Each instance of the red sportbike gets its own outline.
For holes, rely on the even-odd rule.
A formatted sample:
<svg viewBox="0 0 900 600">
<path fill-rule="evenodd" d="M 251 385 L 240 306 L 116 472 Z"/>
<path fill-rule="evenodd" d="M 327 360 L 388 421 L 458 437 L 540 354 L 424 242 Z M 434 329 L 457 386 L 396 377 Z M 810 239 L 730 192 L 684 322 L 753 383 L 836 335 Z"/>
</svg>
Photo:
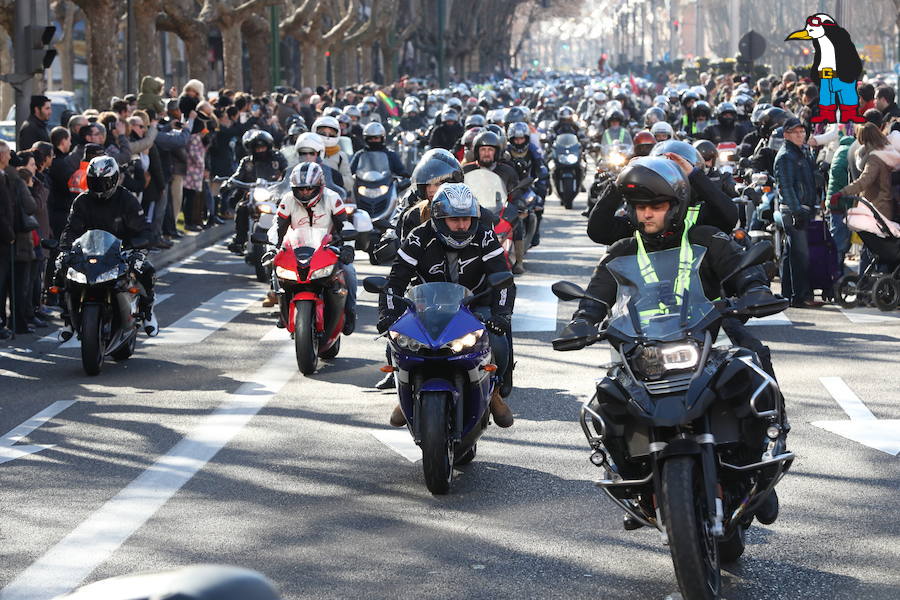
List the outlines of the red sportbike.
<svg viewBox="0 0 900 600">
<path fill-rule="evenodd" d="M 284 324 L 294 339 L 297 362 L 300 371 L 307 376 L 316 370 L 319 358 L 332 359 L 338 355 L 341 335 L 345 319 L 345 307 L 348 291 L 344 273 L 339 263 L 340 248 L 330 245 L 331 236 L 327 229 L 311 228 L 289 229 L 284 239 L 282 246 L 273 259 L 275 291 L 281 296 L 280 305 Z"/>
</svg>

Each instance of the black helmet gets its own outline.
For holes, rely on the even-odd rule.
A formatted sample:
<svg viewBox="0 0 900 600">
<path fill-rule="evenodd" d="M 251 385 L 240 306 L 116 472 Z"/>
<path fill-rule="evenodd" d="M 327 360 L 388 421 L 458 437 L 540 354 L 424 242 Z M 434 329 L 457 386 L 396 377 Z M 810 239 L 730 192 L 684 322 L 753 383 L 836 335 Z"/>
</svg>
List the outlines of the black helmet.
<svg viewBox="0 0 900 600">
<path fill-rule="evenodd" d="M 686 107 L 690 101 L 699 101 L 700 97 L 694 92 L 690 90 L 685 90 L 681 95 L 680 100 L 683 106 Z"/>
<path fill-rule="evenodd" d="M 709 120 L 712 116 L 712 110 L 709 104 L 705 101 L 700 100 L 695 103 L 692 108 L 692 116 L 695 121 L 698 120 L 699 116 L 704 115 Z"/>
<path fill-rule="evenodd" d="M 494 132 L 500 140 L 501 147 L 501 154 L 506 148 L 507 140 L 504 128 L 500 125 L 494 124 L 492 123 L 485 126 L 484 130 Z"/>
<path fill-rule="evenodd" d="M 494 131 L 486 130 L 475 137 L 473 144 L 473 152 L 475 160 L 483 167 L 490 167 L 499 160 L 502 149 L 502 145 L 500 137 Z M 479 155 L 481 147 L 491 147 L 495 148 L 494 158 L 490 163 L 486 164 L 481 162 Z"/>
<path fill-rule="evenodd" d="M 762 113 L 758 120 L 758 125 L 760 129 L 760 133 L 765 137 L 771 135 L 774 130 L 783 126 L 786 120 L 791 116 L 789 112 L 779 107 L 771 107 Z"/>
<path fill-rule="evenodd" d="M 466 118 L 464 127 L 466 130 L 470 129 L 474 127 L 484 127 L 486 123 L 486 119 L 483 115 L 476 113 L 470 115 Z"/>
<path fill-rule="evenodd" d="M 427 198 L 426 191 L 426 184 L 439 184 L 447 182 L 458 183 L 463 181 L 464 177 L 460 163 L 450 152 L 444 149 L 436 148 L 426 151 L 414 169 L 411 178 L 411 183 L 416 186 L 416 195 L 423 200 Z"/>
<path fill-rule="evenodd" d="M 652 204 L 667 200 L 670 204 L 662 233 L 676 230 L 683 223 L 690 197 L 690 186 L 679 166 L 670 160 L 657 157 L 640 157 L 632 160 L 622 171 L 616 179 L 616 186 L 625 200 L 628 217 L 636 228 L 641 229 L 633 206 L 640 204 Z"/>
<path fill-rule="evenodd" d="M 697 150 L 705 162 L 708 161 L 712 161 L 713 166 L 715 166 L 718 155 L 716 147 L 710 140 L 698 140 L 693 143 L 693 147 Z"/>
<path fill-rule="evenodd" d="M 655 145 L 650 154 L 651 157 L 663 157 L 667 153 L 674 153 L 680 156 L 696 167 L 702 168 L 704 163 L 702 158 L 698 151 L 690 144 L 686 142 L 677 140 L 666 140 Z"/>
<path fill-rule="evenodd" d="M 614 110 L 605 117 L 604 121 L 604 125 L 609 128 L 609 121 L 618 120 L 621 127 L 625 125 L 625 118 L 623 113 L 618 110 Z"/>
<path fill-rule="evenodd" d="M 431 224 L 438 235 L 438 239 L 446 246 L 452 250 L 458 250 L 467 246 L 473 239 L 479 224 L 479 206 L 477 200 L 469 187 L 463 183 L 444 183 L 437 191 L 430 205 L 431 209 Z M 468 229 L 461 231 L 451 231 L 444 220 L 453 217 L 470 217 L 471 221 Z"/>
<path fill-rule="evenodd" d="M 730 102 L 722 102 L 717 106 L 716 115 L 718 122 L 728 127 L 733 126 L 738 114 L 736 106 Z"/>
<path fill-rule="evenodd" d="M 660 108 L 655 106 L 648 109 L 644 114 L 644 126 L 649 129 L 653 125 L 658 122 L 666 120 L 666 113 Z"/>
<path fill-rule="evenodd" d="M 526 150 L 530 142 L 530 131 L 528 125 L 523 122 L 514 122 L 509 124 L 507 131 L 507 138 L 510 145 L 514 151 L 522 152 Z M 519 144 L 518 144 L 513 140 L 523 138 L 525 139 Z"/>
<path fill-rule="evenodd" d="M 88 191 L 98 198 L 105 200 L 111 198 L 115 191 L 119 183 L 120 175 L 118 164 L 115 159 L 109 156 L 98 156 L 90 160 L 86 173 L 86 179 Z"/>
<path fill-rule="evenodd" d="M 755 126 L 755 127 L 759 125 L 759 120 L 762 114 L 768 109 L 772 107 L 772 105 L 767 103 L 760 103 L 755 106 L 751 114 L 750 118 L 751 124 Z"/>
<path fill-rule="evenodd" d="M 505 119 L 507 124 L 518 122 L 527 123 L 527 116 L 525 111 L 521 107 L 517 106 L 513 106 L 506 112 Z"/>
<path fill-rule="evenodd" d="M 266 151 L 271 151 L 274 146 L 274 141 L 272 135 L 265 131 L 260 129 L 252 129 L 245 133 L 242 139 L 242 144 L 244 148 L 249 154 L 253 154 L 257 148 L 264 147 Z"/>
</svg>

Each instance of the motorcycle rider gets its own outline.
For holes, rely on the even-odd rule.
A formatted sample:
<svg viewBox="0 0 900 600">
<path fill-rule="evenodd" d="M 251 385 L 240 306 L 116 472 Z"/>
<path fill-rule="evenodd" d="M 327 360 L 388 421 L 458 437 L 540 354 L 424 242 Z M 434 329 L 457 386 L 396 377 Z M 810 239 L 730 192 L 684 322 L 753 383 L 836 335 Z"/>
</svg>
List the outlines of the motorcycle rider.
<svg viewBox="0 0 900 600">
<path fill-rule="evenodd" d="M 312 131 L 321 137 L 325 147 L 322 159 L 323 164 L 327 165 L 340 175 L 339 184 L 346 189 L 352 184 L 352 174 L 350 170 L 350 157 L 340 149 L 339 143 L 340 131 L 340 125 L 335 117 L 321 116 L 313 124 Z"/>
<path fill-rule="evenodd" d="M 628 147 L 633 145 L 631 137 L 627 130 L 623 125 L 625 118 L 623 113 L 619 110 L 615 110 L 606 116 L 604 123 L 606 128 L 601 138 L 601 145 L 607 148 L 615 143 L 621 143 Z"/>
<path fill-rule="evenodd" d="M 692 245 L 699 245 L 707 250 L 698 270 L 706 298 L 719 298 L 724 290 L 730 296 L 739 296 L 741 306 L 761 306 L 779 301 L 769 288 L 767 280 L 761 269 L 755 267 L 742 270 L 729 277 L 741 261 L 742 251 L 729 236 L 714 227 L 691 224 L 687 218 L 691 200 L 691 184 L 677 163 L 659 157 L 647 157 L 634 160 L 619 175 L 616 185 L 626 204 L 626 211 L 635 231 L 633 235 L 614 243 L 595 269 L 586 293 L 606 305 L 583 298 L 571 321 L 559 336 L 563 339 L 588 336 L 595 332 L 616 299 L 617 283 L 605 265 L 617 257 L 633 255 L 646 257 L 648 253 L 679 248 L 692 254 Z M 765 347 L 746 332 L 746 328 L 733 318 L 725 318 L 722 325 L 735 344 L 754 350 Z M 759 510 L 762 522 L 773 522 L 777 515 L 778 501 L 773 491 Z M 774 377 L 770 360 L 759 356 L 762 366 Z M 784 436 L 790 430 L 784 415 Z M 632 525 L 626 516 L 626 527 Z"/>
<path fill-rule="evenodd" d="M 726 142 L 740 143 L 749 130 L 742 125 L 737 123 L 737 109 L 733 103 L 729 102 L 722 102 L 717 106 L 716 113 L 717 123 L 706 127 L 702 132 L 701 137 L 710 141 L 715 144 Z"/>
<path fill-rule="evenodd" d="M 706 128 L 710 126 L 710 120 L 712 117 L 712 110 L 709 104 L 702 100 L 695 103 L 691 112 L 693 120 L 689 129 L 684 130 L 690 138 L 700 137 Z"/>
<path fill-rule="evenodd" d="M 508 150 L 510 160 L 516 170 L 520 180 L 529 178 L 533 179 L 532 188 L 536 197 L 533 209 L 537 220 L 537 224 L 531 243 L 532 247 L 540 244 L 540 229 L 544 208 L 545 199 L 549 189 L 549 171 L 542 158 L 530 140 L 530 131 L 528 125 L 523 122 L 511 122 L 507 128 Z"/>
<path fill-rule="evenodd" d="M 365 126 L 364 133 L 365 148 L 356 152 L 351 160 L 350 167 L 351 173 L 355 174 L 360 160 L 364 153 L 373 152 L 381 152 L 386 154 L 391 172 L 394 176 L 402 178 L 409 178 L 409 173 L 405 166 L 397 153 L 388 149 L 385 145 L 385 129 L 381 123 L 373 122 Z"/>
<path fill-rule="evenodd" d="M 73 201 L 66 225 L 60 237 L 55 279 L 57 287 L 63 287 L 66 277 L 68 252 L 76 240 L 88 230 L 99 229 L 110 233 L 123 241 L 123 245 L 127 247 L 140 237 L 149 240 L 150 226 L 146 219 L 140 203 L 132 193 L 120 185 L 122 177 L 117 161 L 112 157 L 104 155 L 92 158 L 86 171 L 87 191 L 80 194 Z M 148 336 L 157 336 L 159 328 L 153 309 L 155 270 L 151 262 L 140 252 L 133 252 L 126 258 L 130 268 L 147 293 L 139 301 L 139 309 L 144 322 L 144 329 Z M 60 333 L 61 340 L 66 341 L 72 337 L 74 330 L 69 316 L 68 303 L 64 303 L 63 316 L 64 325 Z"/>
<path fill-rule="evenodd" d="M 494 233 L 479 222 L 479 204 L 467 185 L 460 183 L 445 183 L 437 191 L 431 203 L 430 219 L 412 231 L 402 244 L 389 274 L 386 287 L 379 300 L 379 320 L 376 328 L 383 334 L 404 312 L 404 305 L 396 300 L 403 296 L 410 282 L 415 278 L 422 282 L 452 282 L 468 287 L 475 295 L 486 290 L 486 275 L 507 270 L 502 248 Z M 504 400 L 512 392 L 512 351 L 511 320 L 515 296 L 515 285 L 494 291 L 484 305 L 476 305 L 471 308 L 484 322 L 489 334 L 495 362 L 501 375 L 501 382 L 490 398 L 490 409 L 495 423 L 502 428 L 513 425 L 513 415 Z M 407 422 L 398 403 L 390 416 L 390 425 L 401 428 Z"/>
<path fill-rule="evenodd" d="M 464 132 L 462 125 L 459 124 L 459 113 L 451 108 L 445 108 L 440 114 L 440 124 L 432 129 L 429 139 L 428 145 L 432 148 L 442 148 L 451 152 L 456 142 L 461 138 Z"/>
<path fill-rule="evenodd" d="M 572 133 L 581 139 L 581 133 L 579 128 L 574 119 L 574 110 L 568 106 L 562 106 L 557 113 L 557 120 L 550 125 L 551 141 L 563 133 Z"/>
<path fill-rule="evenodd" d="M 653 147 L 657 142 L 656 137 L 647 129 L 641 130 L 636 133 L 633 140 L 634 144 L 634 148 L 633 155 L 636 157 L 649 155 Z"/>
<path fill-rule="evenodd" d="M 347 216 L 345 207 L 339 195 L 325 186 L 325 176 L 321 166 L 313 162 L 301 162 L 292 171 L 290 176 L 291 196 L 285 194 L 278 207 L 276 220 L 277 238 L 276 247 L 280 247 L 288 229 L 307 228 L 327 228 L 332 236 L 330 245 L 340 247 L 339 261 L 344 273 L 348 291 L 345 306 L 345 320 L 343 330 L 343 335 L 349 335 L 354 331 L 356 315 L 357 278 L 355 268 L 353 264 L 354 250 L 352 246 L 344 245 L 341 233 Z M 289 300 L 282 294 L 279 298 L 282 325 L 287 322 Z"/>
<path fill-rule="evenodd" d="M 242 143 L 248 154 L 242 158 L 232 178 L 238 181 L 249 183 L 262 179 L 269 181 L 277 181 L 282 179 L 287 168 L 287 159 L 279 152 L 274 150 L 274 140 L 268 132 L 258 129 L 251 129 L 243 136 Z M 248 238 L 250 215 L 250 205 L 246 190 L 235 190 L 235 194 L 240 196 L 239 200 L 235 206 L 235 234 L 233 240 L 228 246 L 229 251 L 238 254 L 243 254 Z M 227 181 L 223 188 L 222 193 L 228 193 Z"/>
<path fill-rule="evenodd" d="M 710 140 L 696 140 L 693 145 L 703 159 L 705 166 L 705 172 L 707 176 L 713 183 L 718 185 L 725 194 L 730 198 L 734 198 L 740 195 L 735 188 L 736 183 L 730 173 L 723 173 L 716 168 L 716 163 L 718 159 L 718 153 L 715 145 Z"/>
<path fill-rule="evenodd" d="M 659 121 L 652 126 L 650 130 L 651 133 L 657 142 L 663 142 L 669 140 L 674 139 L 674 130 L 668 122 L 664 121 Z"/>
</svg>

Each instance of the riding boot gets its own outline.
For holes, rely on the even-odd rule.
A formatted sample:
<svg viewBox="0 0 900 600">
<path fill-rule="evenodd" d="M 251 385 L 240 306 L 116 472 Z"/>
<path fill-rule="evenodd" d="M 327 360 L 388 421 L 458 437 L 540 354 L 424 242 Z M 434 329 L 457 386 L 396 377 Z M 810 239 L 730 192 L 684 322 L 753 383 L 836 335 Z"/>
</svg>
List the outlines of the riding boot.
<svg viewBox="0 0 900 600">
<path fill-rule="evenodd" d="M 495 424 L 502 428 L 508 428 L 513 424 L 514 420 L 511 410 L 501 397 L 499 388 L 495 388 L 490 399 L 490 410 Z"/>
<path fill-rule="evenodd" d="M 515 263 L 511 271 L 515 274 L 523 274 L 525 270 L 523 263 L 525 250 L 524 245 L 524 240 L 516 240 L 513 242 L 515 251 Z"/>
</svg>

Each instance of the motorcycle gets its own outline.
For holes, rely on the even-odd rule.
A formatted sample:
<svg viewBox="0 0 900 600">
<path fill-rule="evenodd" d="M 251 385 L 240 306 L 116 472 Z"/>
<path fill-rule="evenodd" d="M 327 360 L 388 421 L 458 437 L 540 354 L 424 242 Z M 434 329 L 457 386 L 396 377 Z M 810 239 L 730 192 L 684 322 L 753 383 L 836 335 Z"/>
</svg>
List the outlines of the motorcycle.
<svg viewBox="0 0 900 600">
<path fill-rule="evenodd" d="M 721 142 L 716 147 L 718 159 L 716 163 L 718 170 L 723 173 L 730 174 L 734 173 L 736 169 L 738 158 L 736 142 Z"/>
<path fill-rule="evenodd" d="M 294 339 L 297 364 L 301 373 L 308 376 L 316 371 L 319 358 L 332 359 L 338 355 L 345 318 L 345 305 L 348 292 L 344 271 L 340 268 L 339 261 L 340 248 L 330 244 L 331 236 L 327 228 L 290 228 L 271 262 L 273 267 L 272 286 L 276 293 L 288 301 L 278 303 L 282 307 L 281 321 Z M 274 245 L 270 237 L 264 234 L 256 233 L 254 243 Z"/>
<path fill-rule="evenodd" d="M 453 467 L 468 464 L 475 458 L 478 440 L 489 424 L 489 400 L 495 386 L 499 385 L 497 366 L 493 364 L 489 338 L 483 324 L 469 308 L 477 300 L 497 288 L 509 287 L 514 279 L 510 272 L 488 274 L 489 289 L 475 296 L 465 287 L 450 282 L 435 282 L 412 286 L 402 300 L 408 310 L 387 331 L 393 367 L 384 367 L 394 372 L 400 405 L 407 420 L 407 426 L 416 444 L 421 447 L 423 470 L 426 486 L 432 494 L 441 495 L 449 491 L 453 475 Z M 387 283 L 384 277 L 364 278 L 364 288 L 371 293 L 382 293 Z"/>
<path fill-rule="evenodd" d="M 418 130 L 410 131 L 398 131 L 396 141 L 397 147 L 397 151 L 406 168 L 411 172 L 418 162 L 421 155 L 421 144 L 424 139 L 424 132 Z"/>
<path fill-rule="evenodd" d="M 603 190 L 610 181 L 614 182 L 619 173 L 630 157 L 630 148 L 620 141 L 607 146 L 595 145 L 600 157 L 596 162 L 596 168 L 594 180 L 589 190 L 587 202 L 588 206 L 586 212 L 590 212 Z"/>
<path fill-rule="evenodd" d="M 502 217 L 507 208 L 507 201 L 508 195 L 503 181 L 496 173 L 487 169 L 474 169 L 464 174 L 464 183 L 469 186 L 479 203 L 493 211 L 498 218 L 493 230 L 497 236 L 503 250 L 509 269 L 515 262 L 515 252 L 513 238 L 515 223 L 518 214 L 514 215 L 512 221 Z"/>
<path fill-rule="evenodd" d="M 81 345 L 82 365 L 86 375 L 99 375 L 106 355 L 117 361 L 127 360 L 135 350 L 137 334 L 143 323 L 138 307 L 139 298 L 147 296 L 146 289 L 135 279 L 129 259 L 136 264 L 144 259 L 144 255 L 131 255 L 147 247 L 147 242 L 134 242 L 132 251 L 123 251 L 121 239 L 104 230 L 89 230 L 75 241 L 66 258 L 67 271 L 65 284 L 70 320 Z"/>
<path fill-rule="evenodd" d="M 370 218 L 373 228 L 365 249 L 369 252 L 371 264 L 378 264 L 373 254 L 375 243 L 390 226 L 390 219 L 394 212 L 398 201 L 398 193 L 406 189 L 410 184 L 408 178 L 396 183 L 392 175 L 387 155 L 383 152 L 373 151 L 365 151 L 360 157 L 354 177 L 353 189 L 356 207 L 366 211 Z"/>
<path fill-rule="evenodd" d="M 249 228 L 251 244 L 245 256 L 245 262 L 254 268 L 256 279 L 260 282 L 268 282 L 269 274 L 261 262 L 265 249 L 264 245 L 252 242 L 253 235 L 259 232 L 266 233 L 275 222 L 279 202 L 282 193 L 290 193 L 286 180 L 278 181 L 267 181 L 261 178 L 254 182 L 245 182 L 232 178 L 217 178 L 216 180 L 225 182 L 223 188 L 232 188 L 246 191 L 246 196 L 242 201 L 248 203 L 250 207 L 250 224 Z"/>
<path fill-rule="evenodd" d="M 581 145 L 576 135 L 569 133 L 565 133 L 558 136 L 554 142 L 552 152 L 552 159 L 554 163 L 553 176 L 553 184 L 557 194 L 560 198 L 561 205 L 571 210 L 574 199 L 577 195 L 581 186 L 581 182 L 578 177 L 578 173 L 581 168 Z"/>
<path fill-rule="evenodd" d="M 638 256 L 621 256 L 606 264 L 618 283 L 617 299 L 603 328 L 552 341 L 555 351 L 576 350 L 605 339 L 615 350 L 605 378 L 598 380 L 594 396 L 581 407 L 580 424 L 592 450 L 591 462 L 604 471 L 597 484 L 627 515 L 626 528 L 655 527 L 667 538 L 680 591 L 687 600 L 719 598 L 721 562 L 734 562 L 744 553 L 746 532 L 763 502 L 790 467 L 795 455 L 786 450 L 782 398 L 777 382 L 762 369 L 755 353 L 740 347 L 713 346 L 724 316 L 757 317 L 779 313 L 789 305 L 786 299 L 776 298 L 763 301 L 729 299 L 712 302 L 705 297 L 698 270 L 706 249 L 694 245 L 689 281 L 685 281 L 679 248 Z M 771 245 L 761 243 L 745 253 L 734 273 L 772 258 Z M 590 297 L 574 283 L 557 282 L 551 289 L 563 301 Z"/>
</svg>

